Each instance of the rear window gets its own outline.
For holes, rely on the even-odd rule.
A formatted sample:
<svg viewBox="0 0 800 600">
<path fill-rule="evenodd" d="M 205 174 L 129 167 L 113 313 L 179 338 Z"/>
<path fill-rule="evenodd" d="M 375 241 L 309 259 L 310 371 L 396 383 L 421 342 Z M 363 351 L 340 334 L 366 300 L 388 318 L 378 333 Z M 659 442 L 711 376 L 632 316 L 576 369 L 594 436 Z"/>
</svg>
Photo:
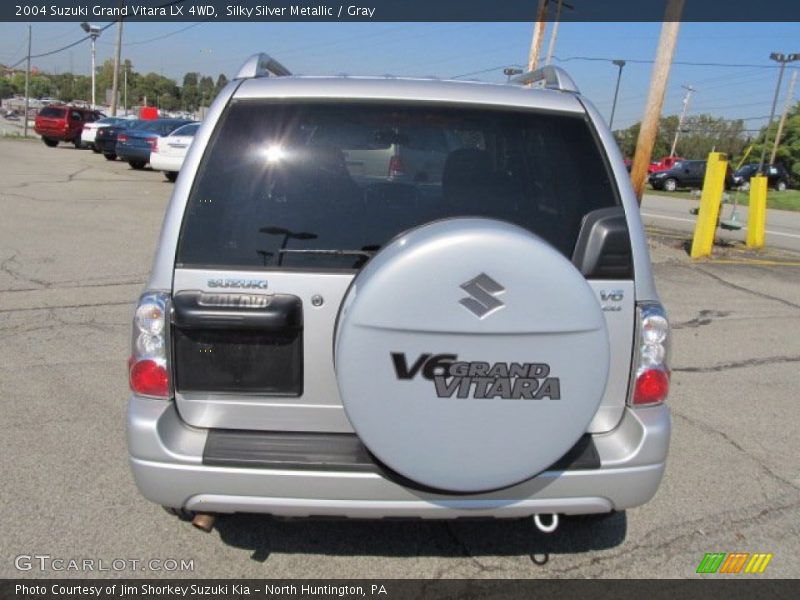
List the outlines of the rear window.
<svg viewBox="0 0 800 600">
<path fill-rule="evenodd" d="M 402 231 L 434 220 L 457 216 L 479 216 L 511 221 L 543 237 L 566 256 L 571 256 L 583 217 L 590 211 L 618 204 L 615 188 L 595 137 L 582 115 L 442 107 L 362 104 L 290 103 L 238 100 L 227 109 L 204 156 L 189 199 L 178 248 L 177 265 L 188 267 L 350 269 L 360 267 L 370 255 Z M 363 151 L 394 145 L 398 153 Z"/>
<path fill-rule="evenodd" d="M 172 135 L 179 136 L 194 136 L 199 128 L 199 123 L 193 123 L 191 124 L 182 126 L 177 129 L 173 131 Z"/>
<path fill-rule="evenodd" d="M 45 107 L 39 112 L 39 116 L 50 118 L 63 118 L 65 115 L 65 109 L 63 108 Z"/>
</svg>

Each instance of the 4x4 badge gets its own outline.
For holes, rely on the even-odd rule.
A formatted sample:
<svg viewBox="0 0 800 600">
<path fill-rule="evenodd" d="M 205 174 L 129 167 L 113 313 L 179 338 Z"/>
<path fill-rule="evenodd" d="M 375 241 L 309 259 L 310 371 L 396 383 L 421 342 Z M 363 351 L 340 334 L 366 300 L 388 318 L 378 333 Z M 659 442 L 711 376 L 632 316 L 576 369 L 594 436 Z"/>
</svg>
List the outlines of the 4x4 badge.
<svg viewBox="0 0 800 600">
<path fill-rule="evenodd" d="M 504 307 L 504 303 L 495 297 L 505 292 L 505 288 L 485 273 L 481 274 L 459 286 L 470 295 L 458 301 L 462 305 L 479 318 L 483 318 L 494 312 Z"/>
</svg>

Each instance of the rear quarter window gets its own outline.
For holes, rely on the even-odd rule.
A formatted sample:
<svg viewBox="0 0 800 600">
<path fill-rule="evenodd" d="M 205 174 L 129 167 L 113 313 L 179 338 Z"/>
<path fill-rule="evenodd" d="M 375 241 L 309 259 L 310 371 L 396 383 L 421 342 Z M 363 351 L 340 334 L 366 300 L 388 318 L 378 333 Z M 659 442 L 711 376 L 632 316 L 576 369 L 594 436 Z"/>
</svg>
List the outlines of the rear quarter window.
<svg viewBox="0 0 800 600">
<path fill-rule="evenodd" d="M 52 118 L 63 118 L 65 115 L 65 109 L 61 108 L 45 107 L 39 112 L 39 116 L 43 117 Z"/>
<path fill-rule="evenodd" d="M 342 269 L 359 268 L 369 256 L 402 231 L 434 220 L 459 216 L 476 216 L 507 220 L 538 234 L 569 258 L 573 250 L 582 221 L 587 212 L 619 204 L 616 188 L 594 132 L 583 115 L 510 110 L 373 104 L 282 103 L 245 100 L 232 102 L 221 119 L 205 153 L 188 200 L 175 262 L 179 267 Z M 354 148 L 373 148 L 391 139 L 427 150 L 406 160 L 402 174 L 368 173 L 346 158 Z"/>
</svg>

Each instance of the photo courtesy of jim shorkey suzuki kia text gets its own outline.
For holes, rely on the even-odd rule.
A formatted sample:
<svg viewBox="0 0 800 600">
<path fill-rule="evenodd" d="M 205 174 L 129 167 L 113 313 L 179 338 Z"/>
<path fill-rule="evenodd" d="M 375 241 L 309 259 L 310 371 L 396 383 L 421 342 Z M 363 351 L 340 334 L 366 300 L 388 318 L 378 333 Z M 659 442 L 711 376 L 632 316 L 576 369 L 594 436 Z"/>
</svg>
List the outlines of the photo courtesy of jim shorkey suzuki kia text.
<svg viewBox="0 0 800 600">
<path fill-rule="evenodd" d="M 237 597 L 248 596 L 303 596 L 372 597 L 389 597 L 387 586 L 379 583 L 360 585 L 306 584 L 271 584 L 266 582 L 259 586 L 235 583 L 216 583 L 207 585 L 191 583 L 160 583 L 156 584 L 144 583 L 133 585 L 122 583 L 92 584 L 15 584 L 15 594 L 22 596 L 36 596 L 59 597 L 63 596 L 108 598 L 119 597 L 154 597 L 158 598 L 175 597 Z"/>
</svg>

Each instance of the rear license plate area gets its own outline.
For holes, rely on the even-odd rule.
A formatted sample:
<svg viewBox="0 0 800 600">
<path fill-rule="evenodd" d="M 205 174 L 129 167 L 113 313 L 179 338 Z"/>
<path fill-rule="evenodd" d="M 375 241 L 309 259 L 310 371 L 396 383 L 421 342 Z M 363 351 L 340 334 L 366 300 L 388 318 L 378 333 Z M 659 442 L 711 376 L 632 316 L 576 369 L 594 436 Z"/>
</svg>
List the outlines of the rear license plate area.
<svg viewBox="0 0 800 600">
<path fill-rule="evenodd" d="M 181 392 L 201 392 L 244 393 L 289 396 L 302 396 L 303 378 L 303 368 L 302 328 L 280 331 L 193 329 L 174 328 L 173 332 L 176 373 L 176 389 Z"/>
</svg>

